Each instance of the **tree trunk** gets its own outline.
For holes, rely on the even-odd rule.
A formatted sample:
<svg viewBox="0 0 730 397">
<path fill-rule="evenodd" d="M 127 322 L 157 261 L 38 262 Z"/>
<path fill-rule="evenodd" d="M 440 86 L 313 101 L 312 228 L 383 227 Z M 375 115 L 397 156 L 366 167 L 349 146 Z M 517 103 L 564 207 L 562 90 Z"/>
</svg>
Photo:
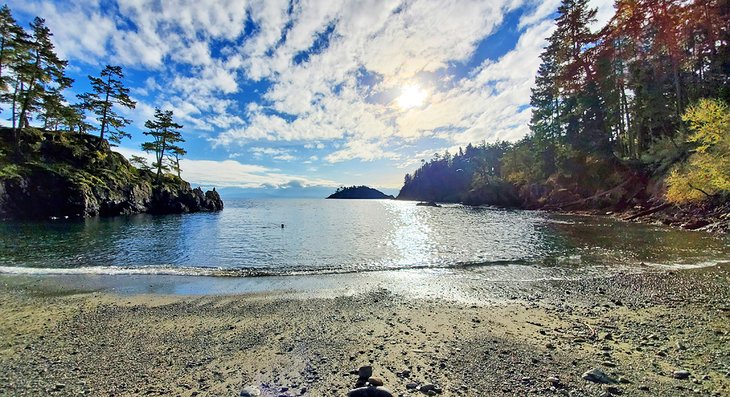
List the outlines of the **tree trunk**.
<svg viewBox="0 0 730 397">
<path fill-rule="evenodd" d="M 29 104 L 32 91 L 34 87 L 35 82 L 38 78 L 37 71 L 38 67 L 40 67 L 40 53 L 37 49 L 36 56 L 35 71 L 32 77 L 28 83 L 27 93 L 21 105 L 21 110 L 19 118 L 20 129 L 23 127 L 23 122 L 28 126 L 27 112 Z"/>
<path fill-rule="evenodd" d="M 108 107 L 110 106 L 109 101 L 109 97 L 111 73 L 108 77 L 107 86 L 105 92 L 105 97 L 101 123 L 100 136 L 101 140 L 105 139 L 104 138 L 105 128 L 107 124 L 107 117 Z"/>
</svg>

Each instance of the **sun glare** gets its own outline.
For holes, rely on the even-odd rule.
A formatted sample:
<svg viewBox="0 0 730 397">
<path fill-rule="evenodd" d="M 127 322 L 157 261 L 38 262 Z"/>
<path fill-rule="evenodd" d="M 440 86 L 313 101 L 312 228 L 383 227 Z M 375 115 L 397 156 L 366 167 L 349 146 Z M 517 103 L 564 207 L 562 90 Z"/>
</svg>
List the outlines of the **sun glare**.
<svg viewBox="0 0 730 397">
<path fill-rule="evenodd" d="M 409 85 L 402 88 L 401 95 L 397 98 L 397 102 L 398 106 L 402 109 L 407 109 L 422 106 L 427 96 L 427 93 L 417 85 Z"/>
</svg>

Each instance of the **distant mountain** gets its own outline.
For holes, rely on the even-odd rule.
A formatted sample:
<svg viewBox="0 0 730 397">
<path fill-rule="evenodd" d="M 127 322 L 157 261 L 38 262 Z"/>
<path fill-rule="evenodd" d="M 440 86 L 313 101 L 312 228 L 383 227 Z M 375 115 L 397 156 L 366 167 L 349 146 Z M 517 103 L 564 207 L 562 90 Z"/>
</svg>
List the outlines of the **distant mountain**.
<svg viewBox="0 0 730 397">
<path fill-rule="evenodd" d="M 337 189 L 335 193 L 327 197 L 327 199 L 394 199 L 394 196 L 390 195 L 386 195 L 380 191 L 366 186 L 353 186 L 349 187 L 341 187 Z"/>
</svg>

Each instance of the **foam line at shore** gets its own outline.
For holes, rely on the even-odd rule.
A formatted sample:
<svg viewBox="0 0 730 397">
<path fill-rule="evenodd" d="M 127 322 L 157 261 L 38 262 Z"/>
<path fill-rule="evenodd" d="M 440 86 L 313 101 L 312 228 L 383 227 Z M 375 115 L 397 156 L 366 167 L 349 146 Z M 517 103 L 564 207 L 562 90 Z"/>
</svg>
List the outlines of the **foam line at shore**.
<svg viewBox="0 0 730 397">
<path fill-rule="evenodd" d="M 21 275 L 111 275 L 139 275 L 227 277 L 251 277 L 284 276 L 365 273 L 380 271 L 418 270 L 467 270 L 472 268 L 496 266 L 536 266 L 522 261 L 496 261 L 494 262 L 478 262 L 460 263 L 450 266 L 436 265 L 420 265 L 387 267 L 375 266 L 371 268 L 335 269 L 317 269 L 297 270 L 290 268 L 285 268 L 273 270 L 265 269 L 241 268 L 189 267 L 173 266 L 153 266 L 135 267 L 113 266 L 90 266 L 74 268 L 51 268 L 8 266 L 0 266 L 0 274 Z M 675 264 L 643 263 L 636 267 L 640 267 L 669 270 L 692 269 L 715 266 L 729 261 L 703 261 L 695 263 L 679 263 Z"/>
</svg>

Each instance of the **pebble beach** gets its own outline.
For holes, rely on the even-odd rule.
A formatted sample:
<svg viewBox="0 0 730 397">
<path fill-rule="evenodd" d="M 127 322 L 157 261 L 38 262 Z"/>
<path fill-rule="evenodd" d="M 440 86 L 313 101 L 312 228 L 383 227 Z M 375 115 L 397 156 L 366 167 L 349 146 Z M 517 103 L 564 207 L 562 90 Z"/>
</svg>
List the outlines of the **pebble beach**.
<svg viewBox="0 0 730 397">
<path fill-rule="evenodd" d="M 294 291 L 207 296 L 168 294 L 121 294 L 107 290 L 87 290 L 61 285 L 10 276 L 0 276 L 0 396 L 56 395 L 61 396 L 346 396 L 354 387 L 383 385 L 394 396 L 440 395 L 449 396 L 725 396 L 730 394 L 730 264 L 697 269 L 655 271 L 633 274 L 618 273 L 608 277 L 517 282 L 485 290 L 481 282 L 462 281 L 461 289 L 472 291 L 469 301 L 409 294 L 381 283 L 349 293 L 312 294 Z M 437 276 L 427 288 L 438 288 Z"/>
</svg>

